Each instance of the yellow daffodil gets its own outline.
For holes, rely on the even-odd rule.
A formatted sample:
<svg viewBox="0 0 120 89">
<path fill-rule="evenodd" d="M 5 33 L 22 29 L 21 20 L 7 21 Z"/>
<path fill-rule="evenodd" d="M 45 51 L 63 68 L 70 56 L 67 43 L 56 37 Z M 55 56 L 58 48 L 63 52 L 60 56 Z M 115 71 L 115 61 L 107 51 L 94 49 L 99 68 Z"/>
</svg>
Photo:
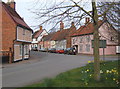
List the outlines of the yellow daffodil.
<svg viewBox="0 0 120 89">
<path fill-rule="evenodd" d="M 89 72 L 89 69 L 87 69 L 87 72 Z"/>
<path fill-rule="evenodd" d="M 114 81 L 117 79 L 113 78 Z"/>
<path fill-rule="evenodd" d="M 109 73 L 109 70 L 106 70 L 106 73 Z"/>
<path fill-rule="evenodd" d="M 109 71 L 109 73 L 112 73 L 112 71 Z"/>
<path fill-rule="evenodd" d="M 88 61 L 88 63 L 91 63 L 91 61 Z"/>
<path fill-rule="evenodd" d="M 101 71 L 100 69 L 100 73 L 103 73 L 102 69 Z"/>
<path fill-rule="evenodd" d="M 92 75 L 93 74 L 90 74 L 90 78 Z"/>
<path fill-rule="evenodd" d="M 88 85 L 87 81 L 85 84 L 86 85 Z"/>
</svg>

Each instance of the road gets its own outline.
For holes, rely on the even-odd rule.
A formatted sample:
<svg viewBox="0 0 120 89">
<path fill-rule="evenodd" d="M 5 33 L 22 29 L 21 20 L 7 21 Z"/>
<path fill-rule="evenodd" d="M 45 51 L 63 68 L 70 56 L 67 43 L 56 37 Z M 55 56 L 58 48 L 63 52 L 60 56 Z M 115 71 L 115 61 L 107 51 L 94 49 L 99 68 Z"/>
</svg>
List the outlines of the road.
<svg viewBox="0 0 120 89">
<path fill-rule="evenodd" d="M 21 62 L 8 65 L 3 65 L 2 77 L 3 79 L 2 84 L 3 82 L 3 87 L 21 87 L 38 82 L 43 79 L 47 77 L 47 78 L 56 76 L 57 75 L 62 72 L 64 72 L 71 69 L 79 67 L 86 65 L 89 60 L 93 60 L 93 58 L 92 56 L 78 55 L 72 55 L 56 54 L 52 53 L 38 52 L 31 52 L 31 57 L 30 59 L 25 61 L 25 60 Z M 107 57 L 106 60 L 115 60 L 118 58 L 116 57 Z"/>
</svg>

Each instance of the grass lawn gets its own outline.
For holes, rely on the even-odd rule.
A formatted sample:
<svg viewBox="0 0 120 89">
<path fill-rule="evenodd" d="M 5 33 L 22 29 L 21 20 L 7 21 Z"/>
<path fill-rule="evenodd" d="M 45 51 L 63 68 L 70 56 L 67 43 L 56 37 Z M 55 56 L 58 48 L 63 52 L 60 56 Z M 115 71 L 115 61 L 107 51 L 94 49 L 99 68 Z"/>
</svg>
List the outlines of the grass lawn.
<svg viewBox="0 0 120 89">
<path fill-rule="evenodd" d="M 100 66 L 101 70 L 100 69 L 101 77 L 101 81 L 97 82 L 93 79 L 93 75 L 94 71 L 93 68 L 93 63 L 90 63 L 83 67 L 78 68 L 74 69 L 71 70 L 60 74 L 54 78 L 51 79 L 47 78 L 45 79 L 40 83 L 35 84 L 27 86 L 21 89 L 26 89 L 28 87 L 118 87 L 118 82 L 119 84 L 118 77 L 118 62 L 120 62 L 120 61 L 109 61 L 107 62 L 102 62 Z"/>
</svg>

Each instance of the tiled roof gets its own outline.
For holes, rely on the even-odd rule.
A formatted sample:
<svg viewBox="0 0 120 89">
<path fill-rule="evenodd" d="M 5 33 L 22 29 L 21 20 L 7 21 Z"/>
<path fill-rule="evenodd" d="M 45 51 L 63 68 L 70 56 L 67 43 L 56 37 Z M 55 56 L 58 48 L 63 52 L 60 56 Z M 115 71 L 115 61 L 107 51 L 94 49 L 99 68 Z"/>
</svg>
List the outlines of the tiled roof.
<svg viewBox="0 0 120 89">
<path fill-rule="evenodd" d="M 17 25 L 19 25 L 23 27 L 32 31 L 32 30 L 25 22 L 19 15 L 15 10 L 8 5 L 3 2 L 2 1 L 2 6 L 10 16 L 16 24 Z"/>
<path fill-rule="evenodd" d="M 50 41 L 53 37 L 55 33 L 56 32 L 51 32 L 53 33 L 49 33 L 48 35 L 43 36 L 43 40 L 46 41 Z"/>
<path fill-rule="evenodd" d="M 62 29 L 64 30 L 60 30 L 55 33 L 51 40 L 59 41 L 62 40 L 66 39 L 66 35 L 67 36 L 69 32 L 68 31 L 70 30 L 66 29 Z"/>
<path fill-rule="evenodd" d="M 52 40 L 56 41 L 60 41 L 65 39 L 69 36 L 74 32 L 76 31 L 76 28 L 68 28 L 70 29 L 65 29 L 59 30 L 56 32 L 51 33 L 43 37 L 44 41 L 48 41 Z"/>
<path fill-rule="evenodd" d="M 36 31 L 33 35 L 33 38 L 38 38 L 39 36 L 44 30 L 40 30 Z"/>
<path fill-rule="evenodd" d="M 94 28 L 93 23 L 89 23 L 86 25 L 81 26 L 78 30 L 77 29 L 75 33 L 71 34 L 71 36 L 78 36 L 83 35 L 90 34 L 94 32 Z M 98 22 L 99 26 L 100 27 L 102 23 L 102 21 L 100 21 Z"/>
</svg>

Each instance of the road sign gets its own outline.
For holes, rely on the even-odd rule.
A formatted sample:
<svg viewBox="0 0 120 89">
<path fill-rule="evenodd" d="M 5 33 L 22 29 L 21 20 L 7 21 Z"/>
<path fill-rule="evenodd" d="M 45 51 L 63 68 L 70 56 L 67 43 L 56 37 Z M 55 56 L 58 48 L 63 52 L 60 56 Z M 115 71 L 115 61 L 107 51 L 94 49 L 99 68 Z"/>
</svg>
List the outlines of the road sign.
<svg viewBox="0 0 120 89">
<path fill-rule="evenodd" d="M 106 40 L 99 40 L 99 48 L 106 48 Z M 92 40 L 92 48 L 94 48 L 94 40 Z"/>
</svg>

